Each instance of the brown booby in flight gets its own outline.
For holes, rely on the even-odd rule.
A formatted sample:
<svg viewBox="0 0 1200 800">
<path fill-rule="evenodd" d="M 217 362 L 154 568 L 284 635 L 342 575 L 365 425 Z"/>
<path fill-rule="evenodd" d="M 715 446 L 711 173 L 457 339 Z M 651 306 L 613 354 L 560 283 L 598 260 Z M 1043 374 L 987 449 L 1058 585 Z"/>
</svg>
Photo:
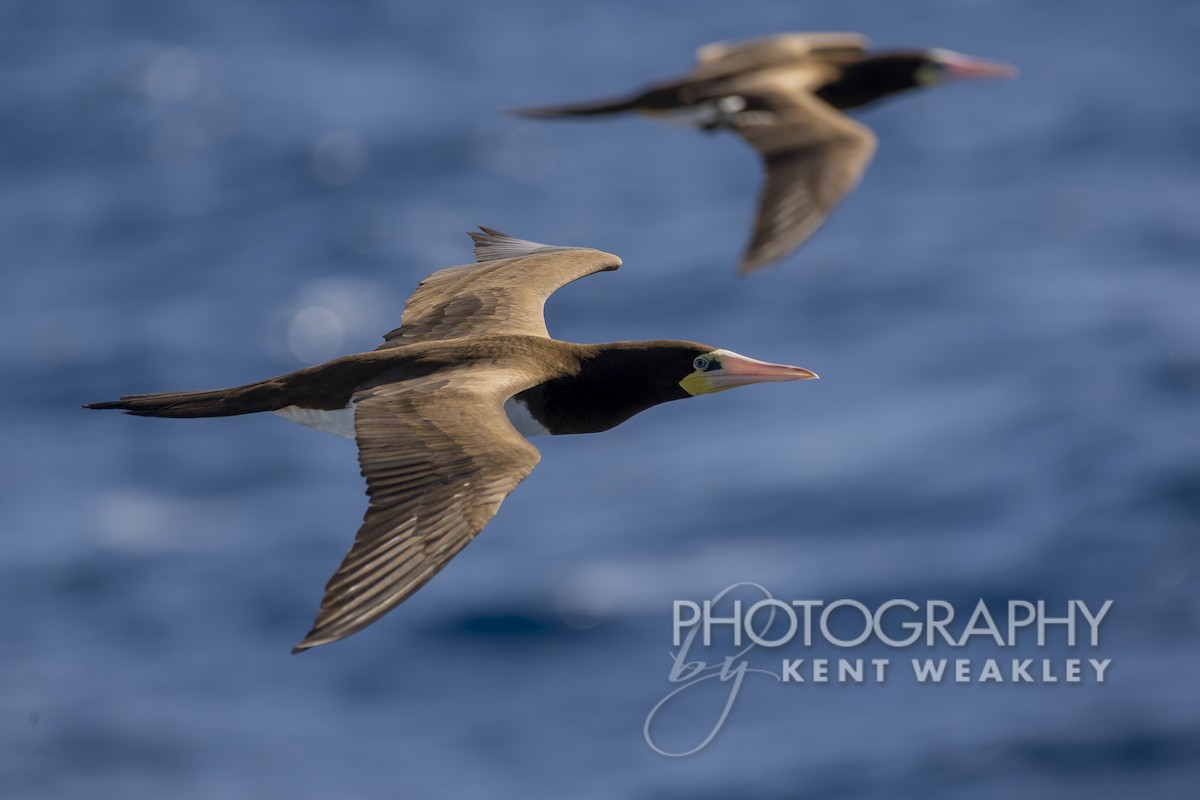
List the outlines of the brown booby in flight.
<svg viewBox="0 0 1200 800">
<path fill-rule="evenodd" d="M 973 58 L 946 50 L 903 50 L 868 53 L 868 39 L 856 33 L 789 33 L 741 42 L 722 42 L 705 45 L 697 51 L 697 66 L 686 76 L 661 82 L 629 96 L 597 102 L 515 110 L 524 117 L 566 117 L 601 115 L 632 111 L 713 131 L 724 128 L 739 134 L 765 160 L 766 174 L 752 238 L 739 270 L 744 275 L 778 260 L 802 244 L 821 224 L 836 204 L 855 186 L 873 154 L 877 142 L 871 130 L 840 112 L 857 108 L 902 91 L 954 79 L 1012 77 L 1017 73 L 1012 65 Z"/>
<path fill-rule="evenodd" d="M 406 304 L 400 327 L 387 334 L 381 347 L 241 387 L 211 391 L 132 395 L 84 407 L 121 410 L 140 416 L 187 418 L 272 412 L 299 423 L 356 440 L 370 503 L 351 549 L 328 583 L 314 626 L 294 652 L 340 639 L 369 625 L 423 586 L 487 524 L 506 497 L 540 461 L 527 436 L 604 432 L 656 404 L 760 382 L 799 380 L 818 377 L 806 369 L 757 361 L 726 350 L 684 341 L 661 341 L 576 344 L 550 339 L 543 316 L 544 301 L 557 289 L 580 278 L 620 267 L 620 258 L 594 249 L 545 246 L 483 228 L 473 236 L 477 263 L 438 271 L 421 283 Z"/>
</svg>

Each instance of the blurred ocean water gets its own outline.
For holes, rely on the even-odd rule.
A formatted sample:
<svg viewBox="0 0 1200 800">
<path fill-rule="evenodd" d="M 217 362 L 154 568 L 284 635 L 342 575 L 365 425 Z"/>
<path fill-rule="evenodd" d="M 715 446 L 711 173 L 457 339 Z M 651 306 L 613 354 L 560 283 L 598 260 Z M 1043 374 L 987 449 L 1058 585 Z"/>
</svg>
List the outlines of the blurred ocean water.
<svg viewBox="0 0 1200 800">
<path fill-rule="evenodd" d="M 0 481 L 0 797 L 240 797 L 1053 798 L 1193 797 L 1200 780 L 1200 313 L 1199 5 L 1165 0 L 908 2 L 419 3 L 8 2 L 0 6 L 0 228 L 6 245 L 0 298 L 3 452 Z M 821 382 L 762 387 L 657 408 L 604 435 L 538 441 L 543 461 L 479 539 L 413 599 L 362 634 L 296 658 L 288 654 L 315 614 L 321 588 L 349 545 L 365 505 L 352 444 L 273 419 L 147 420 L 79 411 L 78 404 L 132 392 L 229 386 L 375 346 L 420 278 L 471 258 L 465 231 L 480 223 L 538 241 L 599 247 L 622 255 L 624 268 L 565 288 L 546 309 L 551 332 L 573 342 L 682 337 L 818 370 Z M 685 760 L 655 756 L 640 735 L 647 712 L 668 690 L 671 600 L 701 599 L 747 579 L 788 597 L 1115 600 L 1102 651 L 1114 661 L 1105 686 L 750 686 L 712 746 Z M 860 115 L 882 142 L 864 181 L 802 252 L 751 281 L 733 277 L 761 180 L 753 153 L 730 136 L 705 137 L 636 119 L 553 125 L 506 118 L 501 109 L 614 94 L 687 69 L 694 46 L 719 39 L 804 29 L 865 31 L 878 46 L 939 46 L 1017 63 L 1020 81 L 955 85 L 903 96 Z M 694 707 L 677 723 L 703 729 L 713 709 Z"/>
</svg>

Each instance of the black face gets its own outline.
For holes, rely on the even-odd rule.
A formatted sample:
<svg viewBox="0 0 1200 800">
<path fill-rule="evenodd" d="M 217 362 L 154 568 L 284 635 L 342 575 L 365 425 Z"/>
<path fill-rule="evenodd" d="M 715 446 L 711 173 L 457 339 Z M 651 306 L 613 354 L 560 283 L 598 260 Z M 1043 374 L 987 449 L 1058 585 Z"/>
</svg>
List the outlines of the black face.
<svg viewBox="0 0 1200 800">
<path fill-rule="evenodd" d="M 1010 64 L 973 57 L 943 49 L 932 49 L 920 51 L 895 51 L 866 58 L 843 67 L 840 76 L 817 91 L 817 96 L 841 110 L 868 104 L 886 96 L 909 89 L 936 84 L 952 79 L 965 80 L 992 78 L 1013 78 L 1018 74 L 1016 68 Z"/>
<path fill-rule="evenodd" d="M 719 366 L 714 347 L 685 341 L 659 341 L 642 343 L 637 346 L 600 355 L 596 360 L 598 366 L 609 358 L 614 360 L 613 366 L 620 369 L 626 380 L 643 386 L 647 392 L 660 398 L 658 402 L 689 396 L 680 389 L 679 383 L 697 371 L 716 370 Z"/>
<path fill-rule="evenodd" d="M 598 432 L 609 429 L 641 411 L 656 405 L 691 396 L 679 383 L 697 370 L 697 360 L 712 353 L 714 348 L 688 342 L 660 341 L 597 346 L 581 360 L 578 373 L 550 381 L 524 393 L 522 397 L 545 427 L 557 434 Z M 710 360 L 704 367 L 714 369 Z"/>
<path fill-rule="evenodd" d="M 821 99 L 839 109 L 850 109 L 866 105 L 889 95 L 933 83 L 941 73 L 941 66 L 930 53 L 923 51 L 902 51 L 873 56 L 846 67 L 841 76 L 816 92 Z"/>
<path fill-rule="evenodd" d="M 669 394 L 678 396 L 681 382 L 694 375 L 714 372 L 721 368 L 719 352 L 717 348 L 690 342 L 663 343 L 661 351 L 667 361 L 662 370 L 662 379 Z M 684 392 L 682 396 L 689 396 L 690 393 Z"/>
<path fill-rule="evenodd" d="M 815 373 L 803 368 L 760 361 L 730 351 L 684 341 L 657 341 L 653 342 L 627 342 L 604 345 L 579 345 L 578 370 L 547 381 L 518 395 L 537 420 L 553 434 L 590 433 L 609 429 L 643 410 L 659 404 L 692 396 L 714 393 L 755 383 L 803 380 L 818 377 Z"/>
</svg>

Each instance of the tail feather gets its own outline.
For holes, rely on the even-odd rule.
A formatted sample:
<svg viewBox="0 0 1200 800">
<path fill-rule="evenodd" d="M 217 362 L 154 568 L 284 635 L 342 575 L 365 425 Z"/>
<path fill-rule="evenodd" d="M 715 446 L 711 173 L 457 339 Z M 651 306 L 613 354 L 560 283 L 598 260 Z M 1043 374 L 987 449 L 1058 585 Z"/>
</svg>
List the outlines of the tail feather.
<svg viewBox="0 0 1200 800">
<path fill-rule="evenodd" d="M 639 107 L 639 97 L 604 100 L 577 104 L 515 109 L 509 112 L 517 116 L 529 118 L 547 118 L 600 115 L 625 112 L 635 110 Z"/>
<path fill-rule="evenodd" d="M 229 416 L 276 410 L 288 404 L 283 399 L 282 387 L 276 380 L 270 380 L 237 388 L 208 391 L 173 392 L 124 396 L 115 401 L 85 404 L 84 409 L 117 409 L 133 415 L 154 417 L 187 418 Z"/>
</svg>

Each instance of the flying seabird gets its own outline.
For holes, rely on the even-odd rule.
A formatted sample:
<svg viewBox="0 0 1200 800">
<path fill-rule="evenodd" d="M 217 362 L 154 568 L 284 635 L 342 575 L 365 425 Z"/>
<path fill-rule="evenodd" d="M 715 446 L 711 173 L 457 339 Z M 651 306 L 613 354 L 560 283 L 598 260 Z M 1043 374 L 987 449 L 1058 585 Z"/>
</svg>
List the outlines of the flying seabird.
<svg viewBox="0 0 1200 800">
<path fill-rule="evenodd" d="M 594 249 L 550 246 L 516 239 L 483 227 L 473 234 L 477 263 L 445 269 L 426 278 L 407 301 L 400 327 L 387 334 L 381 347 L 244 386 L 222 390 L 131 395 L 85 408 L 118 409 L 139 416 L 190 418 L 271 412 L 301 424 L 356 440 L 370 503 L 353 545 L 328 584 L 314 626 L 293 652 L 342 639 L 372 623 L 423 586 L 489 522 L 505 498 L 539 462 L 539 453 L 526 439 L 537 434 L 561 435 L 604 431 L 657 404 L 755 383 L 817 378 L 810 370 L 754 360 L 729 351 L 686 341 L 663 341 L 574 344 L 549 338 L 542 305 L 555 290 L 582 277 L 619 268 L 620 258 Z"/>
<path fill-rule="evenodd" d="M 877 140 L 868 128 L 839 112 L 864 106 L 892 94 L 953 79 L 1014 77 L 1017 73 L 1010 64 L 977 59 L 943 49 L 868 52 L 868 39 L 856 33 L 791 33 L 744 41 L 707 44 L 696 51 L 697 65 L 687 76 L 658 83 L 629 96 L 587 103 L 515 110 L 516 115 L 541 118 L 603 115 L 631 111 L 712 131 L 728 128 L 743 138 L 765 161 L 766 175 L 752 238 L 740 264 L 740 274 L 747 274 L 782 258 L 803 243 L 818 228 L 837 203 L 856 185 L 874 152 Z"/>
</svg>

